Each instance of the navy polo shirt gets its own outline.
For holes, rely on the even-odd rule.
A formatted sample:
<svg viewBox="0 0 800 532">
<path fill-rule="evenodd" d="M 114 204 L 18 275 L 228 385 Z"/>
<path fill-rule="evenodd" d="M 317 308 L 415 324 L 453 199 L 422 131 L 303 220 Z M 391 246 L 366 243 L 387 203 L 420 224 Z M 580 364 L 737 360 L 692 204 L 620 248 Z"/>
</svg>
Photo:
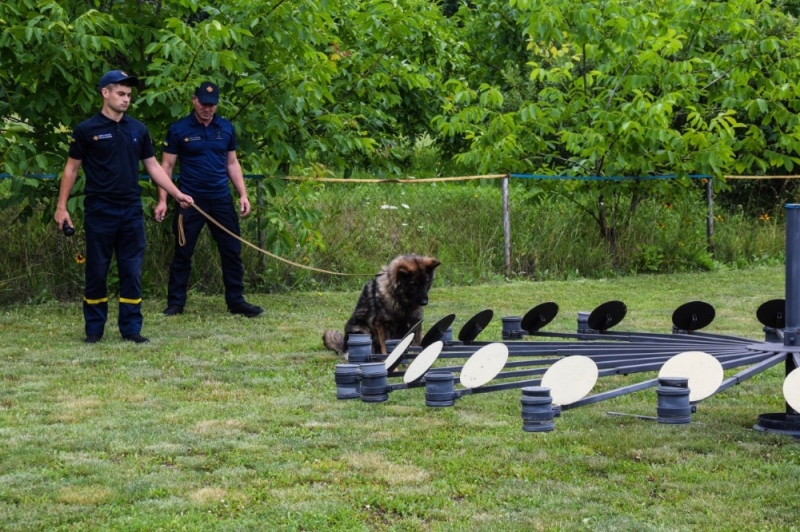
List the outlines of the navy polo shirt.
<svg viewBox="0 0 800 532">
<path fill-rule="evenodd" d="M 80 123 L 73 131 L 68 156 L 81 161 L 86 177 L 84 192 L 88 199 L 95 196 L 101 197 L 113 203 L 126 205 L 139 200 L 141 193 L 139 182 L 139 161 L 155 156 L 151 138 L 144 124 L 125 115 L 117 122 L 100 113 Z"/>
<path fill-rule="evenodd" d="M 234 128 L 231 122 L 216 115 L 207 127 L 198 120 L 193 112 L 170 126 L 164 144 L 164 152 L 178 155 L 180 167 L 179 189 L 184 193 L 196 198 L 209 199 L 219 199 L 229 195 L 227 164 L 228 153 L 236 150 L 236 137 Z"/>
</svg>

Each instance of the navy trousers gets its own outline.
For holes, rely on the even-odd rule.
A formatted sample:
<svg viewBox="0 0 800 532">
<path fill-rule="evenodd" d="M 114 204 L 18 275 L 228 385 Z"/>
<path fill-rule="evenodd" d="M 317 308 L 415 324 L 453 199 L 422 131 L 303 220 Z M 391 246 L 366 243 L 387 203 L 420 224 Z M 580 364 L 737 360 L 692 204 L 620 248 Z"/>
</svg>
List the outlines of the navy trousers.
<svg viewBox="0 0 800 532">
<path fill-rule="evenodd" d="M 192 207 L 186 209 L 179 208 L 174 218 L 173 229 L 175 236 L 175 246 L 173 259 L 171 264 L 168 291 L 168 305 L 185 306 L 192 263 L 192 256 L 201 231 L 207 224 L 217 245 L 220 256 L 225 292 L 225 299 L 228 306 L 244 303 L 243 293 L 244 289 L 243 279 L 244 269 L 241 257 L 241 242 L 228 234 L 215 224 L 209 221 L 196 209 Z M 239 219 L 231 195 L 224 198 L 212 200 L 193 197 L 194 202 L 208 214 L 236 235 L 240 234 Z M 186 245 L 180 246 L 178 239 L 178 220 L 181 213 Z"/>
<path fill-rule="evenodd" d="M 86 336 L 102 336 L 107 319 L 108 303 L 107 281 L 112 255 L 116 255 L 119 278 L 119 306 L 118 325 L 120 333 L 124 336 L 139 334 L 143 323 L 141 308 L 141 275 L 146 241 L 142 206 L 140 201 L 128 206 L 120 206 L 100 198 L 86 198 L 84 206 L 84 228 L 86 236 L 85 286 L 83 307 Z"/>
</svg>

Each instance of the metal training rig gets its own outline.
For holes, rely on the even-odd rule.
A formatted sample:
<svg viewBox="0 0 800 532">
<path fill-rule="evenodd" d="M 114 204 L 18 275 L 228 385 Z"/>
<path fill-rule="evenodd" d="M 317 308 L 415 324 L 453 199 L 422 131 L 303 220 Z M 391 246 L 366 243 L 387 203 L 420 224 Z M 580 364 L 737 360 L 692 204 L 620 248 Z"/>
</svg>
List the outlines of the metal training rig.
<svg viewBox="0 0 800 532">
<path fill-rule="evenodd" d="M 774 299 L 761 304 L 756 313 L 766 335 L 763 342 L 741 337 L 699 332 L 713 321 L 716 310 L 704 301 L 693 301 L 680 306 L 672 315 L 672 334 L 610 331 L 622 321 L 628 309 L 622 301 L 609 301 L 588 312 L 578 312 L 576 333 L 547 332 L 542 330 L 558 314 L 558 304 L 550 302 L 537 305 L 524 315 L 502 318 L 503 343 L 476 341 L 493 317 L 492 310 L 483 310 L 468 320 L 454 340 L 451 327 L 456 315 L 446 316 L 433 325 L 424 336 L 420 347 L 409 347 L 410 337 L 386 342 L 391 355 L 373 355 L 369 338 L 351 334 L 349 345 L 349 363 L 336 365 L 335 377 L 338 399 L 360 398 L 365 402 L 384 402 L 391 392 L 419 387 L 426 387 L 426 405 L 434 407 L 454 406 L 456 400 L 464 396 L 518 388 L 522 390 L 523 429 L 532 433 L 553 430 L 553 421 L 562 411 L 606 400 L 653 387 L 658 387 L 658 417 L 636 416 L 665 423 L 688 423 L 699 401 L 721 392 L 783 362 L 785 368 L 784 394 L 787 398 L 785 412 L 759 414 L 754 430 L 800 437 L 800 413 L 789 404 L 789 396 L 800 397 L 800 379 L 787 377 L 800 365 L 800 204 L 788 204 L 786 208 L 786 264 L 785 299 Z M 595 385 L 590 376 L 576 375 L 571 384 L 568 366 L 563 361 L 572 357 L 591 360 L 596 367 L 594 378 L 606 376 L 658 371 L 678 357 L 693 354 L 713 357 L 723 369 L 745 368 L 726 378 L 701 380 L 697 375 L 666 375 L 592 395 L 585 395 Z M 569 397 L 567 404 L 553 404 L 549 388 L 541 384 L 558 367 L 562 378 L 556 381 L 560 398 Z M 713 386 L 698 400 L 688 401 L 693 377 L 697 383 Z M 468 359 L 463 365 L 432 367 L 437 359 Z M 562 388 L 586 386 L 586 392 L 566 393 Z M 388 378 L 402 377 L 403 382 L 390 384 Z M 690 373 L 701 370 L 691 367 Z"/>
</svg>

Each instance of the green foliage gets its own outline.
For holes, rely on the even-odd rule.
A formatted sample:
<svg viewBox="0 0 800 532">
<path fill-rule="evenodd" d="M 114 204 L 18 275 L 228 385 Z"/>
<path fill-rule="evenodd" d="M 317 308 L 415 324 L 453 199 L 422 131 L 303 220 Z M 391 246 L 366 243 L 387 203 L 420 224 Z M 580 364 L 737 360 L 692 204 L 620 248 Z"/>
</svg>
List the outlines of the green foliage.
<svg viewBox="0 0 800 532">
<path fill-rule="evenodd" d="M 798 161 L 798 42 L 791 1 L 775 5 L 751 0 L 724 2 L 568 2 L 564 0 L 515 0 L 508 2 L 431 2 L 427 0 L 310 0 L 263 2 L 228 0 L 211 5 L 185 0 L 141 3 L 15 0 L 0 3 L 0 170 L 13 176 L 0 201 L 14 227 L 31 219 L 45 225 L 23 229 L 39 236 L 50 219 L 57 183 L 30 177 L 62 168 L 70 129 L 98 108 L 97 79 L 108 68 L 123 68 L 144 80 L 130 113 L 147 123 L 156 142 L 163 137 L 168 124 L 187 113 L 193 87 L 210 77 L 222 87 L 221 114 L 235 122 L 244 172 L 270 176 L 262 181 L 247 180 L 255 211 L 243 226 L 253 242 L 292 260 L 350 272 L 372 271 L 396 253 L 412 250 L 441 254 L 453 267 L 453 281 L 475 283 L 503 272 L 497 182 L 435 189 L 436 194 L 406 188 L 408 209 L 359 215 L 382 204 L 397 206 L 396 189 L 348 190 L 274 179 L 274 175 L 330 176 L 365 171 L 370 176 L 463 174 L 482 171 L 592 176 L 676 174 L 679 179 L 605 182 L 581 180 L 518 182 L 514 190 L 514 271 L 522 277 L 555 278 L 716 267 L 707 251 L 702 214 L 689 205 L 702 205 L 703 184 L 686 176 L 695 172 L 713 175 L 722 214 L 748 230 L 722 228 L 714 240 L 714 258 L 724 264 L 774 260 L 779 233 L 762 224 L 750 231 L 754 219 L 772 213 L 794 193 L 794 186 L 722 182 L 724 173 L 792 173 Z M 260 290 L 346 285 L 350 282 L 323 278 L 259 257 L 248 264 L 249 282 Z M 157 292 L 171 247 L 169 225 L 152 225 L 145 278 Z M 199 250 L 197 290 L 217 291 L 213 244 Z M 463 213 L 470 213 L 471 240 L 459 247 L 442 245 L 464 232 Z M 32 275 L 24 297 L 35 297 L 52 279 Z M 81 218 L 80 181 L 69 203 L 76 222 Z M 682 214 L 656 215 L 659 204 L 681 205 Z M 150 209 L 155 190 L 145 183 L 145 204 Z M 15 255 L 23 264 L 45 263 Z"/>
<path fill-rule="evenodd" d="M 565 0 L 513 0 L 508 3 L 477 1 L 474 9 L 461 8 L 457 16 L 471 42 L 482 44 L 471 52 L 485 59 L 475 63 L 493 65 L 492 69 L 476 67 L 474 73 L 448 82 L 449 94 L 435 124 L 443 136 L 467 139 L 469 146 L 457 158 L 486 172 L 522 172 L 578 176 L 627 176 L 708 174 L 717 178 L 728 173 L 743 174 L 791 171 L 800 159 L 800 124 L 797 117 L 800 44 L 796 20 L 767 3 L 748 0 L 697 3 L 685 0 L 630 2 L 573 2 Z M 580 207 L 593 217 L 602 234 L 613 246 L 643 197 L 650 194 L 680 196 L 692 190 L 688 179 L 666 182 L 567 183 L 554 185 L 552 193 L 568 197 L 580 194 L 584 199 Z M 717 191 L 726 187 L 720 179 L 714 179 Z"/>
<path fill-rule="evenodd" d="M 169 0 L 146 3 L 13 0 L 0 5 L 0 128 L 0 169 L 14 176 L 15 184 L 10 202 L 29 204 L 31 210 L 53 191 L 33 188 L 40 183 L 23 180 L 29 173 L 52 173 L 63 167 L 70 130 L 100 105 L 96 85 L 103 71 L 117 67 L 139 76 L 144 81 L 130 114 L 145 121 L 157 143 L 170 123 L 188 112 L 191 93 L 200 81 L 212 78 L 221 88 L 220 114 L 232 120 L 237 127 L 240 157 L 246 173 L 270 175 L 322 165 L 340 169 L 360 165 L 384 174 L 399 174 L 402 151 L 409 141 L 430 130 L 429 120 L 437 113 L 441 81 L 462 63 L 462 45 L 455 39 L 437 5 L 426 0 L 387 1 L 311 0 L 264 2 L 232 0 L 209 6 L 190 0 Z M 308 211 L 314 189 L 302 187 L 282 198 L 283 188 L 265 188 L 261 229 L 269 245 L 282 249 L 300 242 L 320 245 L 313 226 L 320 214 Z"/>
</svg>

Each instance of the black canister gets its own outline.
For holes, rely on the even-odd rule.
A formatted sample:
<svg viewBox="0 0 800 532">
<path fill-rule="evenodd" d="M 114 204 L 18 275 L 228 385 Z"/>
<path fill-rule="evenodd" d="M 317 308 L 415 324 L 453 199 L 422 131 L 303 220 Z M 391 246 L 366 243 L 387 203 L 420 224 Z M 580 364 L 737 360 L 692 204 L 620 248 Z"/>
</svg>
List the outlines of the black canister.
<svg viewBox="0 0 800 532">
<path fill-rule="evenodd" d="M 667 386 L 683 388 L 688 388 L 688 378 L 684 377 L 659 377 L 658 380 L 660 386 Z"/>
<path fill-rule="evenodd" d="M 546 432 L 554 430 L 552 400 L 549 387 L 536 387 L 534 386 L 521 388 L 522 394 L 521 400 L 522 408 L 523 430 L 527 432 Z"/>
<path fill-rule="evenodd" d="M 437 407 L 454 406 L 456 395 L 454 390 L 455 382 L 454 374 L 451 372 L 430 372 L 425 375 L 425 405 L 433 407 Z"/>
<path fill-rule="evenodd" d="M 502 317 L 502 339 L 522 339 L 524 332 L 521 327 L 522 316 L 511 316 L 507 317 Z"/>
<path fill-rule="evenodd" d="M 366 334 L 350 334 L 347 341 L 348 351 L 348 360 L 349 362 L 358 364 L 364 362 L 368 362 L 372 353 L 372 343 L 371 336 Z"/>
<path fill-rule="evenodd" d="M 448 327 L 445 331 L 442 338 L 443 343 L 446 345 L 452 344 L 454 342 L 453 329 L 452 327 Z"/>
<path fill-rule="evenodd" d="M 360 389 L 361 383 L 361 378 L 358 364 L 337 364 L 335 368 L 335 380 L 337 388 L 336 391 L 337 399 L 352 399 L 361 397 L 361 393 Z"/>
<path fill-rule="evenodd" d="M 361 381 L 361 399 L 365 402 L 380 402 L 387 401 L 389 389 L 387 381 L 387 377 L 388 373 L 384 363 L 378 362 L 373 362 L 369 363 L 364 363 L 360 364 Z"/>
<path fill-rule="evenodd" d="M 659 423 L 672 424 L 685 424 L 691 422 L 691 417 L 692 407 L 689 400 L 690 391 L 688 387 L 688 379 L 676 377 L 664 377 L 659 379 L 660 386 L 656 388 L 658 401 L 657 410 L 657 419 Z M 673 385 L 662 385 L 668 383 Z"/>
</svg>

